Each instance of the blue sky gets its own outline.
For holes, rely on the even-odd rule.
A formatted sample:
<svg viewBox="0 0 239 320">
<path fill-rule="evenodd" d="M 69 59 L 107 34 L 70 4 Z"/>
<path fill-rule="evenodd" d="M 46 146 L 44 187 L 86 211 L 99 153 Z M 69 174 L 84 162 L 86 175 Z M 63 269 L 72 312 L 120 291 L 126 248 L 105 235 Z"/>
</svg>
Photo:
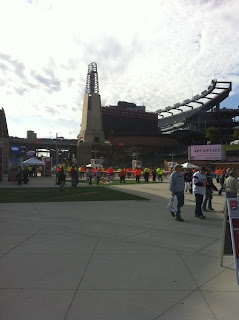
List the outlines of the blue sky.
<svg viewBox="0 0 239 320">
<path fill-rule="evenodd" d="M 232 108 L 234 109 L 239 107 L 239 94 L 235 94 L 233 95 L 229 95 L 229 97 L 223 101 L 220 105 L 221 107 Z"/>
<path fill-rule="evenodd" d="M 9 0 L 0 2 L 0 106 L 5 110 L 10 136 L 26 137 L 26 130 L 34 130 L 38 137 L 52 137 L 57 134 L 69 138 L 76 138 L 80 130 L 82 107 L 88 64 L 94 61 L 98 64 L 99 84 L 102 105 L 116 105 L 119 100 L 127 101 L 146 106 L 147 111 L 154 111 L 182 101 L 202 92 L 210 85 L 212 79 L 224 81 L 232 81 L 232 93 L 221 106 L 237 108 L 239 104 L 239 21 L 238 17 L 239 7 L 239 0 L 136 0 L 128 1 L 96 0 L 87 1 L 77 0 Z"/>
</svg>

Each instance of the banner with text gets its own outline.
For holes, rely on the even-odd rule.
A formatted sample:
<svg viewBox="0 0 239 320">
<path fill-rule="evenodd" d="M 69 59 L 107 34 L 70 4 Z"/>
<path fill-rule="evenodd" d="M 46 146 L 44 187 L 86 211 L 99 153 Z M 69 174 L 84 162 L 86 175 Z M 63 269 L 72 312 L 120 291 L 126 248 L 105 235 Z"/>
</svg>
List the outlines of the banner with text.
<svg viewBox="0 0 239 320">
<path fill-rule="evenodd" d="M 218 145 L 193 145 L 188 147 L 188 160 L 225 160 L 226 156 L 226 146 L 217 144 Z"/>
</svg>

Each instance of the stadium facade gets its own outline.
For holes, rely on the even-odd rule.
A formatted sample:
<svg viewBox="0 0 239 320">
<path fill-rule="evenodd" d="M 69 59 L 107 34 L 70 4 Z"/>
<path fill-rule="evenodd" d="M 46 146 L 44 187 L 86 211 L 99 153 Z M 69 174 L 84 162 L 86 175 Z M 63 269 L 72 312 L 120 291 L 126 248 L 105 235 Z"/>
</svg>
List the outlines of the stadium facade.
<svg viewBox="0 0 239 320">
<path fill-rule="evenodd" d="M 117 105 L 118 106 L 101 107 L 102 118 L 103 124 L 103 129 L 106 139 L 113 135 L 118 135 L 122 134 L 125 135 L 140 134 L 138 135 L 147 134 L 157 134 L 161 132 L 158 126 L 158 117 L 157 113 L 149 112 L 145 112 L 145 106 L 137 106 L 133 103 L 123 102 L 125 101 L 119 101 Z"/>
<path fill-rule="evenodd" d="M 232 82 L 212 80 L 212 81 L 207 90 L 205 90 L 191 99 L 184 100 L 182 103 L 177 103 L 162 110 L 158 110 L 159 116 L 158 124 L 160 127 L 162 133 L 180 137 L 186 136 L 190 133 L 193 137 L 205 137 L 206 132 L 208 127 L 215 127 L 221 130 L 221 143 L 227 143 L 232 140 L 232 135 L 235 129 L 237 129 L 239 124 L 238 119 L 239 113 L 239 109 L 234 109 L 220 108 L 220 103 L 229 96 L 232 86 Z"/>
<path fill-rule="evenodd" d="M 119 101 L 117 106 L 101 107 L 104 136 L 109 140 L 112 145 L 116 142 L 119 143 L 119 137 L 121 136 L 121 143 L 126 144 L 134 138 L 135 143 L 150 145 L 152 144 L 152 137 L 160 137 L 162 140 L 169 136 L 187 145 L 194 143 L 201 144 L 207 142 L 206 135 L 208 127 L 214 127 L 220 129 L 221 133 L 221 143 L 227 143 L 231 141 L 234 130 L 238 128 L 239 122 L 238 123 L 239 109 L 234 109 L 220 108 L 220 103 L 229 96 L 232 87 L 232 83 L 227 81 L 222 81 L 212 80 L 207 89 L 190 99 L 186 99 L 181 103 L 177 103 L 172 106 L 167 107 L 163 110 L 157 110 L 157 112 L 145 112 L 145 106 L 136 106 L 135 104 L 121 101 Z M 141 136 L 145 137 L 139 142 Z M 160 139 L 158 143 L 160 147 Z"/>
<path fill-rule="evenodd" d="M 4 172 L 5 174 L 8 166 L 8 161 L 10 153 L 10 143 L 8 130 L 6 118 L 4 108 L 0 109 L 0 181 L 2 180 L 3 174 Z"/>
</svg>

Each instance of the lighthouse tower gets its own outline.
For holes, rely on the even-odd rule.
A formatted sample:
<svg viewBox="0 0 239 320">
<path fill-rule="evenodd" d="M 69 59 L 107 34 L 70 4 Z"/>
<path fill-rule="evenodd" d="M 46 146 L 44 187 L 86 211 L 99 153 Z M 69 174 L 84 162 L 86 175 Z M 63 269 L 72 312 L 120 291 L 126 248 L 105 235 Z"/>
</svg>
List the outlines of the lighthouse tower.
<svg viewBox="0 0 239 320">
<path fill-rule="evenodd" d="M 99 85 L 97 69 L 97 63 L 93 62 L 89 64 L 86 82 L 86 89 L 83 102 L 82 121 L 81 126 L 81 130 L 78 136 L 77 151 L 77 161 L 78 165 L 89 163 L 91 159 L 91 150 L 93 145 L 100 144 L 104 144 L 105 140 L 102 123 L 101 106 L 101 99 L 99 93 Z"/>
</svg>

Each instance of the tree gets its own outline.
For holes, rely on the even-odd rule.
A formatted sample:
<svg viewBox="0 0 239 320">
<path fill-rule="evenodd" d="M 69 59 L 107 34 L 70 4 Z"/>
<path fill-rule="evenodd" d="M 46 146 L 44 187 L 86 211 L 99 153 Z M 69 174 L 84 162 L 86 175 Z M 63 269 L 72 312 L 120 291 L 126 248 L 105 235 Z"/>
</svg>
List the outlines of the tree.
<svg viewBox="0 0 239 320">
<path fill-rule="evenodd" d="M 233 138 L 236 140 L 238 140 L 239 138 L 239 130 L 236 130 L 236 128 L 233 134 Z"/>
<path fill-rule="evenodd" d="M 209 127 L 207 128 L 206 137 L 207 139 L 213 142 L 219 142 L 221 138 L 221 132 L 218 128 L 214 127 Z"/>
</svg>

